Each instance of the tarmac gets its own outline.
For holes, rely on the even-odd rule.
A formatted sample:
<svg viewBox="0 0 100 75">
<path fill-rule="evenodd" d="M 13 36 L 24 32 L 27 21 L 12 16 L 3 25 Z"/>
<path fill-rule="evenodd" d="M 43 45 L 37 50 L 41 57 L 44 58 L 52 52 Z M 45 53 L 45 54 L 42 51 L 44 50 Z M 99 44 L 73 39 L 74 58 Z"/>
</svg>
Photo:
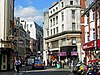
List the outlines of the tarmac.
<svg viewBox="0 0 100 75">
<path fill-rule="evenodd" d="M 54 70 L 60 70 L 71 71 L 72 73 L 72 68 L 70 68 L 66 66 L 63 68 L 57 69 L 57 67 L 47 67 L 44 69 L 48 69 L 51 70 L 49 69 Z M 0 72 L 0 75 L 18 75 L 15 73 L 17 72 L 13 70 L 11 71 Z M 23 67 L 20 71 L 20 73 L 26 71 L 33 71 L 29 68 L 32 68 L 28 66 L 29 67 L 25 67 L 28 69 L 23 69 Z M 21 75 L 22 75 L 22 74 L 21 73 Z"/>
</svg>

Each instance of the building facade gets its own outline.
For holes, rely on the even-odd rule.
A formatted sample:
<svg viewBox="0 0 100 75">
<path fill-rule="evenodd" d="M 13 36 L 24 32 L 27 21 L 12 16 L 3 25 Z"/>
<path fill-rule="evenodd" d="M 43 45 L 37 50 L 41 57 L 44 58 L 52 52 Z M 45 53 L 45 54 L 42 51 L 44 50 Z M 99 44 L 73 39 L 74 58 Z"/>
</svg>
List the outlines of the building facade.
<svg viewBox="0 0 100 75">
<path fill-rule="evenodd" d="M 84 25 L 85 33 L 85 44 L 83 44 L 83 49 L 85 52 L 85 60 L 86 64 L 90 63 L 88 62 L 93 60 L 96 59 L 100 59 L 99 53 L 100 47 L 100 1 L 98 0 L 92 0 L 92 2 L 91 3 L 87 3 L 90 2 L 91 1 L 87 0 L 87 2 L 86 8 L 83 14 L 84 17 L 85 15 L 85 27 Z"/>
<path fill-rule="evenodd" d="M 14 32 L 13 30 L 14 34 L 14 37 L 13 42 L 16 47 L 16 49 L 14 51 L 15 57 L 19 56 L 20 57 L 24 59 L 26 58 L 27 51 L 28 53 L 30 50 L 30 32 L 27 31 L 27 33 L 23 28 L 23 26 L 20 22 L 20 17 L 16 17 L 14 20 L 15 25 L 14 28 Z"/>
<path fill-rule="evenodd" d="M 13 50 L 11 46 L 11 42 L 9 38 L 9 37 L 12 33 L 13 22 L 14 18 L 14 0 L 0 0 L 0 71 L 4 70 L 8 70 L 13 69 Z"/>
<path fill-rule="evenodd" d="M 52 6 L 49 9 L 49 11 L 44 13 L 44 60 L 46 63 L 47 64 L 48 59 L 49 61 L 57 59 L 58 61 L 63 60 L 67 58 L 71 58 L 69 59 L 73 60 L 75 56 L 75 59 L 80 59 L 78 60 L 82 61 L 81 48 L 81 34 L 80 13 L 81 8 L 80 5 L 80 0 L 61 0 L 58 2 L 54 2 Z"/>
<path fill-rule="evenodd" d="M 37 23 L 33 21 L 34 22 L 25 21 L 21 20 L 21 22 L 23 26 L 23 27 L 25 30 L 26 31 L 30 31 L 30 43 L 31 51 L 34 56 L 35 57 L 39 57 L 39 59 L 41 55 L 42 56 L 43 53 L 43 28 L 37 24 Z M 43 58 L 41 56 L 41 59 Z"/>
</svg>

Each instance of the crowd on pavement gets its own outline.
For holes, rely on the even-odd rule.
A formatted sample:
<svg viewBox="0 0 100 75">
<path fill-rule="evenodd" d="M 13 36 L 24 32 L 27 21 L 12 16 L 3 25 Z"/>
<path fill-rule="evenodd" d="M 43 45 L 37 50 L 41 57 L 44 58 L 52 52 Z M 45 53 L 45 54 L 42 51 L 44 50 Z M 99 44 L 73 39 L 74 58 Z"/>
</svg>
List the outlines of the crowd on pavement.
<svg viewBox="0 0 100 75">
<path fill-rule="evenodd" d="M 58 61 L 57 59 L 53 60 L 50 60 L 50 63 L 48 59 L 47 61 L 47 65 L 50 66 L 54 66 L 60 69 L 61 68 L 65 68 L 66 65 L 67 67 L 72 68 L 73 66 L 73 62 L 70 58 L 66 58 L 66 59 Z"/>
</svg>

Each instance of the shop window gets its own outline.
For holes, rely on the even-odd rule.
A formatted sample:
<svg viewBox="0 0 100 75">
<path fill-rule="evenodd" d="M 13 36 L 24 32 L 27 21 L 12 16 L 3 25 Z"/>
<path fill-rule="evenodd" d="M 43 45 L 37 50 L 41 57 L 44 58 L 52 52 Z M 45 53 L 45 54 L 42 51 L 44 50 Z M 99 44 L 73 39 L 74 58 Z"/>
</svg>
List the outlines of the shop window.
<svg viewBox="0 0 100 75">
<path fill-rule="evenodd" d="M 66 38 L 62 39 L 62 46 L 65 46 L 66 44 Z"/>
</svg>

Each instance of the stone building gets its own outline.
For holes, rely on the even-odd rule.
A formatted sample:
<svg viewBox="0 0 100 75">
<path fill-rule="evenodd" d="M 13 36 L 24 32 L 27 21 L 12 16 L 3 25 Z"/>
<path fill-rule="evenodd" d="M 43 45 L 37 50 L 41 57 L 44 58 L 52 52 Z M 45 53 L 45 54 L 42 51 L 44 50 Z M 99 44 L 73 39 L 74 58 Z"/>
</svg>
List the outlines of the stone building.
<svg viewBox="0 0 100 75">
<path fill-rule="evenodd" d="M 61 0 L 58 2 L 54 2 L 52 6 L 49 9 L 49 11 L 44 13 L 44 60 L 46 63 L 47 65 L 47 60 L 49 60 L 49 61 L 57 59 L 58 61 L 63 60 L 67 58 L 70 58 L 72 60 L 74 59 L 82 61 L 81 48 L 81 31 L 80 14 L 81 7 L 80 2 L 80 0 Z"/>
</svg>

